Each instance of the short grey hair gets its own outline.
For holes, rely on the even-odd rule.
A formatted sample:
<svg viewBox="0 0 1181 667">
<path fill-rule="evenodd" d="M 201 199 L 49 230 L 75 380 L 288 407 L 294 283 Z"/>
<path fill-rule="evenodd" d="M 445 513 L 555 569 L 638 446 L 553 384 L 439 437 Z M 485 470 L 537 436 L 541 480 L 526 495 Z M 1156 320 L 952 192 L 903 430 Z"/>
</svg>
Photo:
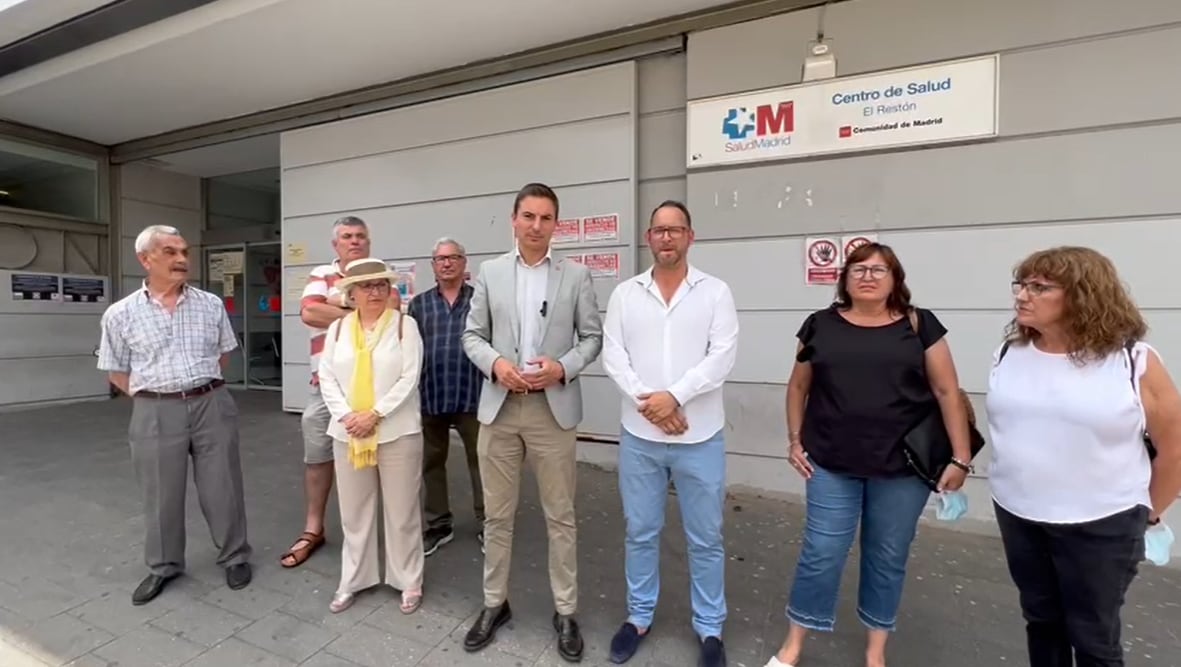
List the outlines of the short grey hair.
<svg viewBox="0 0 1181 667">
<path fill-rule="evenodd" d="M 466 250 L 464 246 L 453 238 L 447 237 L 443 237 L 435 241 L 432 252 L 432 256 L 437 253 L 440 248 L 445 245 L 450 245 L 455 246 L 461 256 L 466 256 Z"/>
<path fill-rule="evenodd" d="M 367 229 L 367 223 L 362 219 L 356 216 L 350 215 L 346 215 L 335 220 L 332 226 L 332 236 L 334 241 L 337 238 L 339 229 L 342 227 L 362 227 Z"/>
<path fill-rule="evenodd" d="M 177 228 L 166 225 L 150 225 L 140 232 L 136 238 L 134 247 L 137 254 L 141 254 L 150 251 L 156 244 L 160 236 L 172 236 L 183 237 Z"/>
</svg>

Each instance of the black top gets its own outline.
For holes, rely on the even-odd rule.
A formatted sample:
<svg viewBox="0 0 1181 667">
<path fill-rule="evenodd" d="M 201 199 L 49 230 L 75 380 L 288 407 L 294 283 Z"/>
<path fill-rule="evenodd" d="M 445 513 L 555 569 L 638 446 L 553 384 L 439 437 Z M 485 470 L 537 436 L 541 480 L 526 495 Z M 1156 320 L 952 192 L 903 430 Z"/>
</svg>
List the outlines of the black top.
<svg viewBox="0 0 1181 667">
<path fill-rule="evenodd" d="M 909 429 L 938 406 L 927 377 L 924 351 L 943 337 L 947 330 L 932 312 L 916 308 L 920 330 L 916 336 L 907 316 L 887 325 L 872 327 L 858 326 L 843 318 L 835 306 L 810 314 L 796 335 L 804 345 L 796 360 L 812 364 L 812 378 L 800 435 L 805 451 L 818 466 L 832 472 L 859 477 L 891 477 L 909 474 L 900 441 Z"/>
</svg>

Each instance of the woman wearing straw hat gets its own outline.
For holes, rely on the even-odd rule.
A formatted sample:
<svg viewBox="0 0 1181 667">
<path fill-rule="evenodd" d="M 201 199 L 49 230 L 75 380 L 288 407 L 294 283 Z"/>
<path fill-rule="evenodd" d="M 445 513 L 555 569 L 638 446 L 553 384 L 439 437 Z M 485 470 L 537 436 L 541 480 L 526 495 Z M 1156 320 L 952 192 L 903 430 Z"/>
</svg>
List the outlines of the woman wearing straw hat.
<svg viewBox="0 0 1181 667">
<path fill-rule="evenodd" d="M 335 442 L 335 468 L 343 534 L 341 582 L 329 608 L 335 614 L 351 607 L 358 592 L 383 583 L 379 574 L 377 511 L 379 494 L 383 504 L 386 563 L 385 582 L 401 591 L 401 611 L 409 615 L 421 606 L 424 560 L 420 500 L 423 447 L 418 387 L 423 345 L 415 322 L 389 304 L 395 275 L 381 259 L 367 258 L 350 262 L 338 284 L 355 310 L 330 326 L 318 368 L 322 394 L 332 416 L 328 432 Z"/>
</svg>

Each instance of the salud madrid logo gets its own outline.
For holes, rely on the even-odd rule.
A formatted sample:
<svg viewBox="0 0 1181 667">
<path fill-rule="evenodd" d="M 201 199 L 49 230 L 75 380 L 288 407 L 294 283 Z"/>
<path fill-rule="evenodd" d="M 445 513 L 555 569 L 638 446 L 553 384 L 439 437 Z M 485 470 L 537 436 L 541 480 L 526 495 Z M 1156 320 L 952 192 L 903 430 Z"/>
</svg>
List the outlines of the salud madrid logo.
<svg viewBox="0 0 1181 667">
<path fill-rule="evenodd" d="M 729 153 L 756 150 L 765 150 L 785 147 L 790 145 L 794 126 L 794 101 L 784 101 L 776 104 L 759 105 L 752 110 L 746 107 L 737 107 L 728 109 L 724 116 L 721 126 L 721 132 L 725 139 L 725 151 Z"/>
</svg>

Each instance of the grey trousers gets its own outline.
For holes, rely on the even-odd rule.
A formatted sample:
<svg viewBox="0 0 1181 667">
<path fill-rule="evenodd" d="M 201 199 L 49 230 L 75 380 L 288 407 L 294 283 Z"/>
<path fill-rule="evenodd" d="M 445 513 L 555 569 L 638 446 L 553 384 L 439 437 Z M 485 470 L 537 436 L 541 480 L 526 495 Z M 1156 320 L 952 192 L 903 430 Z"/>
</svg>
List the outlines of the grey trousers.
<svg viewBox="0 0 1181 667">
<path fill-rule="evenodd" d="M 248 542 L 241 467 L 239 455 L 238 410 L 230 391 L 223 387 L 189 399 L 134 398 L 129 434 L 132 461 L 142 493 L 146 533 L 144 561 L 154 575 L 167 576 L 178 574 L 185 569 L 186 530 L 185 507 L 189 457 L 193 462 L 193 476 L 201 509 L 219 553 L 217 564 L 226 567 L 247 562 L 252 551 Z"/>
</svg>

